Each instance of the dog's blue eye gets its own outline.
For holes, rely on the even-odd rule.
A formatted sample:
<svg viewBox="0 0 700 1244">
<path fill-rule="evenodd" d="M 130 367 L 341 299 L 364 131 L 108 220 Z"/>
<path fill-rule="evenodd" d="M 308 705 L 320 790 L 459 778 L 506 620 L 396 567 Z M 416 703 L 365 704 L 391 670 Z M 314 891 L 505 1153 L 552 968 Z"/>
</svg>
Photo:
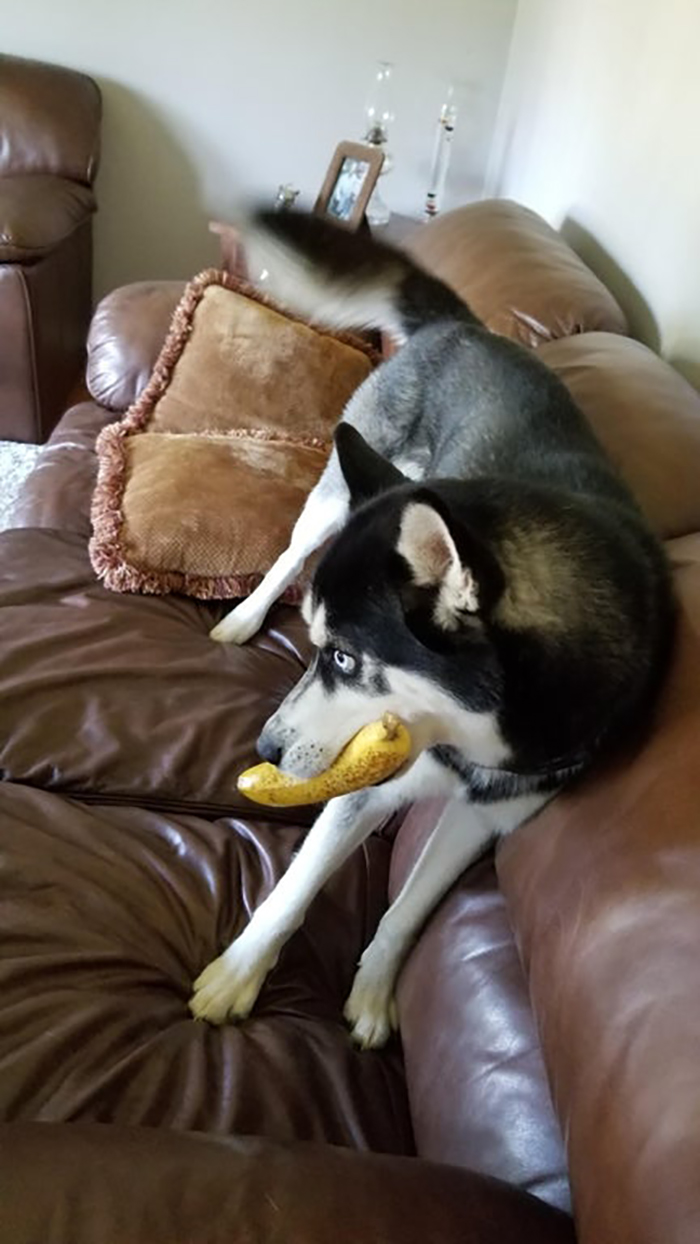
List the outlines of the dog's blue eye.
<svg viewBox="0 0 700 1244">
<path fill-rule="evenodd" d="M 356 659 L 348 653 L 337 649 L 333 651 L 333 661 L 337 668 L 344 674 L 350 674 L 355 670 L 356 664 Z"/>
</svg>

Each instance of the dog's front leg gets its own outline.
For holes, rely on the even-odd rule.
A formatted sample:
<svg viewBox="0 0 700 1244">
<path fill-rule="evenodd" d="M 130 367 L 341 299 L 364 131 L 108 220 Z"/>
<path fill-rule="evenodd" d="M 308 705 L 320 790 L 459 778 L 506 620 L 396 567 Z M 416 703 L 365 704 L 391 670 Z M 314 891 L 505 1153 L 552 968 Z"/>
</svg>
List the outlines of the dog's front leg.
<svg viewBox="0 0 700 1244">
<path fill-rule="evenodd" d="M 276 962 L 281 949 L 290 936 L 301 924 L 311 901 L 330 876 L 351 853 L 381 822 L 394 805 L 386 786 L 358 792 L 334 799 L 325 808 L 310 830 L 300 850 L 279 882 L 253 915 L 247 927 L 222 955 L 211 963 L 196 980 L 189 1006 L 195 1018 L 221 1025 L 228 1018 L 243 1018 L 250 1012 L 268 973 Z"/>
<path fill-rule="evenodd" d="M 341 527 L 347 516 L 349 505 L 347 490 L 332 457 L 321 481 L 311 492 L 293 530 L 289 546 L 278 558 L 256 589 L 221 620 L 209 634 L 216 642 L 243 644 L 260 629 L 269 609 L 299 575 L 308 557 Z"/>
<path fill-rule="evenodd" d="M 397 1022 L 394 994 L 396 979 L 405 958 L 424 922 L 454 882 L 483 851 L 490 840 L 508 832 L 536 811 L 551 796 L 545 795 L 530 795 L 489 805 L 470 805 L 464 797 L 452 799 L 445 807 L 399 894 L 380 922 L 374 938 L 363 954 L 345 1009 L 345 1015 L 351 1025 L 354 1039 L 364 1048 L 375 1048 L 384 1044 Z"/>
<path fill-rule="evenodd" d="M 462 796 L 450 801 L 443 810 L 398 896 L 382 918 L 373 939 L 363 954 L 345 1009 L 345 1015 L 352 1028 L 353 1038 L 364 1048 L 377 1048 L 385 1043 L 392 1028 L 398 1027 L 394 997 L 395 981 L 406 954 L 423 923 L 450 886 L 485 847 L 493 832 Z"/>
</svg>

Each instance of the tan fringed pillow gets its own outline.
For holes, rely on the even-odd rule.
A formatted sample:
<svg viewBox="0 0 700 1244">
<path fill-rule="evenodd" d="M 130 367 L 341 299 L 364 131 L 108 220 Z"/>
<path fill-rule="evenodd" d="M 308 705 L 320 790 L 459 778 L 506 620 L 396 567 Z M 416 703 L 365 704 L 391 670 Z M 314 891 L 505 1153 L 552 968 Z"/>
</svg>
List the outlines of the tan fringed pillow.
<svg viewBox="0 0 700 1244">
<path fill-rule="evenodd" d="M 177 592 L 202 598 L 229 598 L 248 594 L 287 545 L 293 525 L 330 452 L 332 433 L 347 401 L 378 360 L 378 354 L 361 339 L 312 327 L 282 311 L 247 283 L 222 272 L 207 271 L 188 284 L 149 383 L 123 419 L 104 428 L 97 441 L 98 480 L 93 499 L 90 553 L 95 572 L 112 590 L 161 594 Z M 297 598 L 292 588 L 286 599 Z"/>
</svg>

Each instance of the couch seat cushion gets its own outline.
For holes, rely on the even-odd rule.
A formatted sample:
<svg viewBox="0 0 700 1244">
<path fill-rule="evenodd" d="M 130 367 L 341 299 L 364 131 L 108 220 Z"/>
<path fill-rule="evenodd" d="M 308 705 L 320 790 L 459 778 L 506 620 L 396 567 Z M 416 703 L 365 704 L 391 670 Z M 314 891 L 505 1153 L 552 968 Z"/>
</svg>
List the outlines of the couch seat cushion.
<svg viewBox="0 0 700 1244">
<path fill-rule="evenodd" d="M 375 836 L 345 864 L 314 903 L 301 930 L 286 946 L 249 1021 L 216 1029 L 191 1019 L 186 1004 L 195 975 L 238 933 L 286 867 L 304 832 L 297 826 L 157 813 L 126 807 L 86 806 L 51 794 L 5 783 L 0 786 L 0 932 L 4 949 L 0 966 L 0 1113 L 5 1120 L 92 1121 L 258 1134 L 281 1140 L 310 1139 L 389 1152 L 413 1151 L 398 1043 L 370 1055 L 355 1049 L 341 1014 L 360 952 L 370 937 L 384 907 L 390 844 Z"/>
<path fill-rule="evenodd" d="M 82 535 L 24 528 L 0 534 L 0 771 L 5 778 L 93 798 L 104 797 L 161 806 L 204 808 L 209 813 L 250 812 L 251 805 L 235 791 L 236 774 L 257 760 L 253 745 L 264 722 L 304 671 L 308 647 L 306 629 L 296 609 L 278 606 L 263 630 L 243 648 L 213 643 L 207 633 L 221 616 L 224 608 L 183 599 L 111 594 L 95 580 Z"/>
</svg>

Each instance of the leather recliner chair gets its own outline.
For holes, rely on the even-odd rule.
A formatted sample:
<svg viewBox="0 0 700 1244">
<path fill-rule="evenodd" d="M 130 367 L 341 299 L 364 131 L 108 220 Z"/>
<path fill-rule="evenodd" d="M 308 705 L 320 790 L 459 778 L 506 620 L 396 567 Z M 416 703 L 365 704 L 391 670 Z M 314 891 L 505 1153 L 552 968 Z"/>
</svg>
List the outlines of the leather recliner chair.
<svg viewBox="0 0 700 1244">
<path fill-rule="evenodd" d="M 96 208 L 93 184 L 98 166 L 102 98 L 96 83 L 83 73 L 2 54 L 0 58 L 0 439 L 39 443 L 47 438 L 62 412 L 69 392 L 81 377 L 92 298 L 92 215 Z"/>
</svg>

